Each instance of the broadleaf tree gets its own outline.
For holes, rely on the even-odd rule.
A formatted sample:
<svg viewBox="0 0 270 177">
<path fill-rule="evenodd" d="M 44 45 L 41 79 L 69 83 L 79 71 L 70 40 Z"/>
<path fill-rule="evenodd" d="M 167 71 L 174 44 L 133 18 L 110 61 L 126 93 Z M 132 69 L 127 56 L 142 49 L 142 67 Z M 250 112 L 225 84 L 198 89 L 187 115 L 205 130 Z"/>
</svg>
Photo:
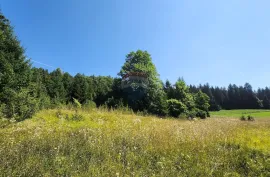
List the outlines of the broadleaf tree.
<svg viewBox="0 0 270 177">
<path fill-rule="evenodd" d="M 162 115 L 165 115 L 167 112 L 166 99 L 166 95 L 163 89 L 163 85 L 161 80 L 159 79 L 159 75 L 153 62 L 150 54 L 146 51 L 139 50 L 135 52 L 130 52 L 126 57 L 126 61 L 119 72 L 119 76 L 124 77 L 130 73 L 140 73 L 145 76 L 146 76 L 147 80 L 147 86 L 143 87 L 139 84 L 131 86 L 127 88 L 125 99 L 128 99 L 129 106 L 136 110 L 142 111 L 146 109 L 151 113 Z"/>
</svg>

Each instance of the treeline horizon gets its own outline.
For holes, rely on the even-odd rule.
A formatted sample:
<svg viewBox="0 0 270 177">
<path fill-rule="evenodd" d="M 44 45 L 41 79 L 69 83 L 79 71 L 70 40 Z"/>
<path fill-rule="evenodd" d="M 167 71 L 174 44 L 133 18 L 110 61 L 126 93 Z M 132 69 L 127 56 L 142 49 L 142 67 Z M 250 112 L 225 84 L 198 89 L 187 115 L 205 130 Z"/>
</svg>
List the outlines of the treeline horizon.
<svg viewBox="0 0 270 177">
<path fill-rule="evenodd" d="M 115 88 L 120 86 L 122 79 L 121 77 L 104 76 L 98 75 L 99 76 L 92 75 L 88 76 L 83 74 L 78 73 L 73 76 L 67 72 L 62 72 L 60 68 L 58 68 L 50 72 L 48 69 L 34 67 L 32 68 L 34 77 L 33 81 L 43 80 L 42 84 L 45 84 L 51 99 L 54 100 L 55 95 L 61 95 L 60 92 L 68 94 L 67 99 L 62 98 L 62 100 L 68 101 L 72 101 L 72 97 L 78 99 L 81 103 L 85 103 L 87 100 L 91 100 L 95 102 L 97 106 L 104 105 L 109 98 L 114 97 L 119 97 L 114 93 L 116 92 Z M 244 86 L 233 84 L 229 84 L 228 87 L 211 86 L 208 82 L 207 84 L 191 85 L 193 84 L 188 85 L 189 91 L 192 93 L 196 93 L 200 91 L 200 90 L 207 95 L 210 99 L 209 104 L 210 104 L 209 111 L 217 111 L 223 109 L 270 109 L 270 88 L 266 86 L 265 88 L 258 88 L 257 90 L 253 90 L 251 84 L 245 82 Z M 50 77 L 55 80 L 53 77 L 60 77 L 62 74 L 63 84 L 63 88 L 55 92 L 50 89 L 50 85 L 47 79 Z M 163 87 L 168 99 L 174 99 L 173 92 L 175 92 L 175 83 L 173 84 L 167 79 L 164 83 L 162 80 Z M 76 91 L 71 87 L 84 88 L 89 89 L 89 93 L 87 95 L 85 90 L 85 95 L 81 95 L 84 91 Z M 175 82 L 181 81 L 185 82 L 183 77 L 179 77 L 179 79 Z M 72 82 L 80 84 L 80 86 L 72 86 Z M 83 81 L 85 77 L 87 81 Z M 42 77 L 44 78 L 37 78 Z M 61 80 L 60 78 L 57 79 Z"/>
</svg>

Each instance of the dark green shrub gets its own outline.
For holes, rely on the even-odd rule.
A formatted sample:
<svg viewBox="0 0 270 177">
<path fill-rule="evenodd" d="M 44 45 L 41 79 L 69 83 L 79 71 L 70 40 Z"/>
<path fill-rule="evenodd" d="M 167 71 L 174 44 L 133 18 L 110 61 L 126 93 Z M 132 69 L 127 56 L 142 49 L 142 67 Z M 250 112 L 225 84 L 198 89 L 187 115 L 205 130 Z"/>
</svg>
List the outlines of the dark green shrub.
<svg viewBox="0 0 270 177">
<path fill-rule="evenodd" d="M 181 102 L 175 99 L 169 99 L 171 100 L 167 100 L 169 115 L 173 117 L 179 117 L 180 114 L 185 113 L 187 112 L 187 108 L 186 105 L 185 105 Z"/>
<path fill-rule="evenodd" d="M 191 110 L 186 113 L 187 118 L 195 118 L 197 114 L 197 112 L 200 110 L 196 108 L 195 108 Z"/>
<path fill-rule="evenodd" d="M 198 117 L 202 119 L 205 119 L 207 116 L 207 112 L 202 110 L 198 110 L 197 114 L 196 112 L 196 117 Z"/>
<path fill-rule="evenodd" d="M 208 111 L 204 111 L 197 108 L 194 109 L 190 111 L 188 111 L 186 115 L 187 115 L 187 118 L 193 118 L 198 117 L 202 119 L 204 119 L 208 117 L 210 117 L 210 113 Z"/>
<path fill-rule="evenodd" d="M 208 111 L 210 106 L 209 102 L 210 100 L 210 98 L 206 95 L 208 94 L 206 94 L 201 91 L 200 91 L 194 95 L 195 99 L 195 103 L 196 107 L 197 108 L 204 111 Z"/>
<path fill-rule="evenodd" d="M 113 97 L 109 98 L 108 99 L 105 103 L 105 105 L 109 108 L 119 108 L 124 107 L 123 100 L 121 99 L 117 99 Z"/>
<path fill-rule="evenodd" d="M 210 101 L 210 105 L 209 110 L 214 111 L 220 111 L 221 110 L 221 106 L 216 103 L 215 101 L 211 100 Z"/>
<path fill-rule="evenodd" d="M 243 114 L 240 118 L 241 121 L 246 121 L 246 118 Z"/>
<path fill-rule="evenodd" d="M 248 115 L 247 120 L 250 121 L 255 121 L 254 117 L 250 115 Z"/>
<path fill-rule="evenodd" d="M 14 91 L 6 92 L 9 99 L 6 103 L 1 105 L 2 112 L 4 116 L 5 117 L 10 119 L 11 118 L 15 118 L 16 121 L 22 121 L 28 118 L 31 118 L 38 109 L 38 100 L 34 97 L 32 95 L 30 91 L 26 89 L 21 89 L 19 92 L 15 93 Z"/>
<path fill-rule="evenodd" d="M 196 116 L 196 111 L 189 111 L 187 114 L 187 118 L 195 118 Z"/>
<path fill-rule="evenodd" d="M 39 110 L 46 109 L 50 108 L 51 106 L 51 102 L 50 97 L 46 95 L 43 95 L 39 97 L 38 100 L 38 106 Z"/>
</svg>

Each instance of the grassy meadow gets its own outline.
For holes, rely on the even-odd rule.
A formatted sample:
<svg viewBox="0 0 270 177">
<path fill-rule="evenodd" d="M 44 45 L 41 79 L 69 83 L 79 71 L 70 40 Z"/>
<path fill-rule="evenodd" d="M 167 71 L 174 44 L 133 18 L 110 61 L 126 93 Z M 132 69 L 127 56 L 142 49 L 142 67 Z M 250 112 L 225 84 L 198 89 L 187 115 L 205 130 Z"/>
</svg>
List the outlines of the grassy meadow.
<svg viewBox="0 0 270 177">
<path fill-rule="evenodd" d="M 270 110 L 266 110 L 252 109 L 240 109 L 238 110 L 227 110 L 215 111 L 211 112 L 211 116 L 216 117 L 234 118 L 238 118 L 242 116 L 243 115 L 247 116 L 250 115 L 256 118 L 270 118 Z"/>
<path fill-rule="evenodd" d="M 221 119 L 216 115 L 209 119 L 192 121 L 167 118 L 163 119 L 150 116 L 142 116 L 118 110 L 112 111 L 97 109 L 76 111 L 67 109 L 42 110 L 32 118 L 18 123 L 10 123 L 2 119 L 0 126 L 0 176 L 127 176 L 232 176 L 270 176 L 270 119 L 257 119 L 253 122 L 239 120 L 237 110 L 225 119 Z"/>
</svg>

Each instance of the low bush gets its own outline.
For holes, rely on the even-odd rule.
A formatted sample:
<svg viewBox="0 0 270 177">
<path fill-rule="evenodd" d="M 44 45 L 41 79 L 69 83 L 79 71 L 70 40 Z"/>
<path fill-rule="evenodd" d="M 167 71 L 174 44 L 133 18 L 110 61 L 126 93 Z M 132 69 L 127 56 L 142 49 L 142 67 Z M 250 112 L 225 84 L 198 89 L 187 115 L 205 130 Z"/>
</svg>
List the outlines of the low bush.
<svg viewBox="0 0 270 177">
<path fill-rule="evenodd" d="M 207 112 L 202 110 L 198 110 L 197 114 L 196 112 L 196 117 L 198 117 L 202 119 L 206 119 L 207 115 Z"/>
<path fill-rule="evenodd" d="M 253 116 L 249 115 L 248 115 L 246 118 L 243 114 L 240 118 L 241 121 L 255 121 L 255 118 Z"/>
<path fill-rule="evenodd" d="M 188 118 L 192 118 L 190 119 L 197 117 L 203 119 L 208 118 L 206 117 L 210 117 L 210 113 L 208 111 L 204 111 L 196 108 L 190 111 L 188 111 L 187 115 L 186 113 L 187 117 Z"/>
<path fill-rule="evenodd" d="M 253 116 L 249 115 L 248 114 L 247 120 L 250 121 L 255 121 L 255 118 Z"/>
<path fill-rule="evenodd" d="M 243 114 L 240 118 L 241 121 L 246 121 L 246 118 Z"/>
<path fill-rule="evenodd" d="M 12 119 L 10 118 L 15 118 L 17 122 L 18 121 L 22 121 L 28 118 L 31 118 L 38 109 L 38 103 L 37 99 L 33 96 L 32 95 L 30 91 L 26 89 L 22 89 L 18 92 L 17 93 L 12 90 L 8 90 L 5 94 L 5 97 L 8 97 L 8 99 L 5 104 L 2 104 L 1 107 L 1 111 L 5 118 Z"/>
<path fill-rule="evenodd" d="M 186 105 L 179 101 L 175 99 L 169 99 L 171 100 L 167 100 L 169 115 L 173 117 L 179 117 L 179 115 L 187 112 L 187 108 Z"/>
</svg>

